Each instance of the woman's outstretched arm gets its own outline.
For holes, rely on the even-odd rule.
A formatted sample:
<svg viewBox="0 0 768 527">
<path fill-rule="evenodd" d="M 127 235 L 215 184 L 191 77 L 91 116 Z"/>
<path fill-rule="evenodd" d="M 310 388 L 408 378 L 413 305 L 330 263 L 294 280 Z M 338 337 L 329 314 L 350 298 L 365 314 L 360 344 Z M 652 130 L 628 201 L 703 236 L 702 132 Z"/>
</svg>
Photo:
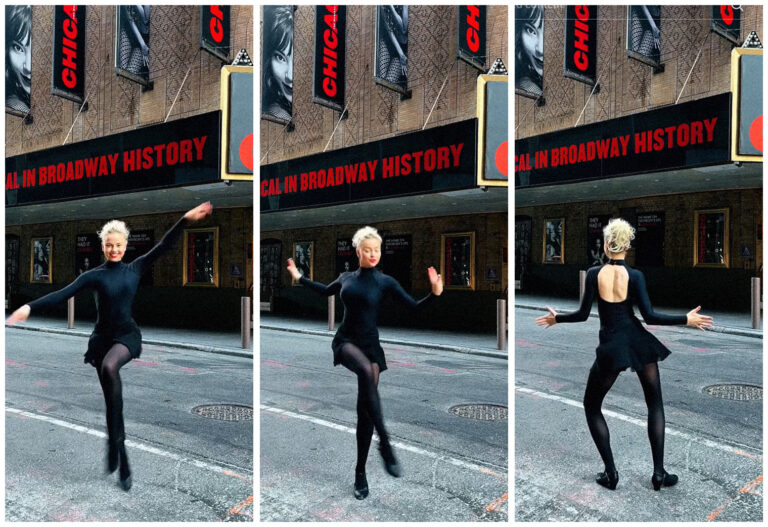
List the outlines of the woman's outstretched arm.
<svg viewBox="0 0 768 527">
<path fill-rule="evenodd" d="M 597 275 L 599 271 L 599 267 L 594 267 L 589 270 L 587 274 L 584 293 L 579 308 L 572 312 L 560 314 L 556 313 L 553 309 L 548 306 L 549 314 L 536 319 L 537 325 L 549 327 L 557 323 L 568 323 L 585 321 L 589 316 L 596 292 L 597 286 Z"/>
<path fill-rule="evenodd" d="M 38 313 L 46 310 L 60 303 L 65 301 L 83 289 L 88 288 L 91 284 L 92 272 L 85 272 L 77 277 L 74 281 L 65 287 L 57 291 L 53 292 L 20 307 L 11 314 L 6 321 L 6 325 L 12 325 L 16 323 L 25 321 L 34 312 Z"/>
<path fill-rule="evenodd" d="M 437 296 L 441 296 L 443 289 L 443 285 L 441 277 L 436 271 L 433 266 L 428 269 L 428 274 L 431 286 L 431 292 L 419 300 L 415 299 L 405 291 L 396 279 L 388 276 L 387 288 L 393 296 L 400 302 L 412 308 L 420 307 L 428 303 Z"/>
<path fill-rule="evenodd" d="M 632 278 L 635 299 L 642 316 L 646 323 L 656 325 L 687 325 L 701 329 L 712 328 L 712 317 L 697 314 L 701 307 L 700 305 L 685 315 L 670 315 L 659 313 L 653 310 L 647 291 L 646 282 L 643 273 L 634 269 Z"/>
<path fill-rule="evenodd" d="M 301 284 L 325 296 L 331 296 L 340 291 L 341 287 L 340 277 L 327 285 L 309 280 L 298 271 L 292 258 L 287 259 L 287 269 L 294 280 L 298 280 Z"/>
<path fill-rule="evenodd" d="M 157 259 L 174 246 L 181 234 L 187 222 L 192 223 L 203 219 L 212 213 L 212 206 L 210 202 L 205 202 L 189 211 L 168 230 L 158 244 L 153 247 L 149 252 L 139 257 L 131 264 L 142 274 L 152 266 Z"/>
</svg>

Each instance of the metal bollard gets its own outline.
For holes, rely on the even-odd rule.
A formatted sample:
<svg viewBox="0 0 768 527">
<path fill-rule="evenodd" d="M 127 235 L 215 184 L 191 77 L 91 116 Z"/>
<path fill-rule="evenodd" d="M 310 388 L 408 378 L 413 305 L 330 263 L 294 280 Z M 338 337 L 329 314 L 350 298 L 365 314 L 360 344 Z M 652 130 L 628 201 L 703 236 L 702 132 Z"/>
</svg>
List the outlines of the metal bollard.
<svg viewBox="0 0 768 527">
<path fill-rule="evenodd" d="M 587 271 L 583 270 L 579 270 L 579 302 L 581 302 L 583 298 L 585 291 Z"/>
<path fill-rule="evenodd" d="M 251 312 L 250 297 L 241 297 L 241 344 L 243 349 L 250 349 L 251 333 Z"/>
<path fill-rule="evenodd" d="M 74 329 L 75 325 L 75 297 L 70 297 L 67 302 L 67 329 Z"/>
<path fill-rule="evenodd" d="M 328 327 L 329 331 L 333 331 L 335 324 L 335 296 L 328 296 Z"/>
<path fill-rule="evenodd" d="M 506 349 L 506 300 L 502 299 L 497 299 L 497 339 L 497 349 L 502 350 Z"/>
<path fill-rule="evenodd" d="M 752 329 L 760 329 L 761 309 L 761 284 L 760 286 L 761 279 L 758 277 L 751 277 L 751 311 Z"/>
</svg>

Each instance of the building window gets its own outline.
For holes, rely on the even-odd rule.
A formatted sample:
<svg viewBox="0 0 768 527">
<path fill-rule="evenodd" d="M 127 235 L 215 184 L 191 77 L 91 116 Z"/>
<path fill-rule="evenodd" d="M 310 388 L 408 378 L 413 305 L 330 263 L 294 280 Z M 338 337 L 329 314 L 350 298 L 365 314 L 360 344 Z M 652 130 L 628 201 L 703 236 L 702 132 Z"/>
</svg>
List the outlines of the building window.
<svg viewBox="0 0 768 527">
<path fill-rule="evenodd" d="M 183 286 L 203 286 L 218 287 L 219 281 L 218 248 L 219 227 L 188 229 L 184 230 L 183 267 Z"/>
<path fill-rule="evenodd" d="M 698 210 L 694 212 L 694 267 L 720 267 L 727 268 L 729 264 L 729 209 L 720 209 Z"/>
</svg>

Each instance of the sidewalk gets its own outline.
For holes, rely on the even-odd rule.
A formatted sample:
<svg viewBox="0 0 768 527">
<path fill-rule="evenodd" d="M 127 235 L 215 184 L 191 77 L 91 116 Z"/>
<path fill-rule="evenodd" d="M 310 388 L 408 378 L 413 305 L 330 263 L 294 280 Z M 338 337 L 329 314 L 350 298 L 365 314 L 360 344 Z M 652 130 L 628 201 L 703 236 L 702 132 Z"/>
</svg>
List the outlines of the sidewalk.
<svg viewBox="0 0 768 527">
<path fill-rule="evenodd" d="M 221 332 L 155 327 L 141 325 L 142 342 L 146 344 L 195 350 L 249 358 L 253 358 L 253 341 L 250 349 L 242 349 L 240 334 L 235 332 Z M 67 329 L 66 319 L 35 316 L 25 322 L 13 326 L 14 329 L 19 329 L 85 337 L 89 337 L 94 327 L 94 321 L 76 320 L 74 330 Z"/>
<path fill-rule="evenodd" d="M 379 327 L 380 341 L 384 344 L 402 345 L 451 351 L 463 353 L 504 359 L 508 359 L 508 350 L 497 350 L 496 334 L 482 333 L 452 332 L 412 328 L 388 327 Z M 265 313 L 261 313 L 260 328 L 265 329 L 285 331 L 332 337 L 336 331 L 328 331 L 327 321 L 293 318 Z M 337 320 L 336 329 L 341 322 Z"/>
<path fill-rule="evenodd" d="M 747 312 L 719 311 L 712 310 L 702 307 L 702 313 L 713 317 L 714 327 L 711 331 L 763 339 L 762 330 L 762 316 L 760 329 L 751 329 L 751 314 Z M 546 306 L 551 306 L 556 312 L 564 312 L 576 310 L 579 306 L 578 298 L 566 298 L 516 293 L 515 299 L 515 309 L 527 309 L 546 312 Z M 653 306 L 654 310 L 667 314 L 679 314 L 687 311 L 681 308 L 673 308 L 662 306 Z M 591 310 L 590 317 L 598 317 L 597 302 L 594 302 Z"/>
</svg>

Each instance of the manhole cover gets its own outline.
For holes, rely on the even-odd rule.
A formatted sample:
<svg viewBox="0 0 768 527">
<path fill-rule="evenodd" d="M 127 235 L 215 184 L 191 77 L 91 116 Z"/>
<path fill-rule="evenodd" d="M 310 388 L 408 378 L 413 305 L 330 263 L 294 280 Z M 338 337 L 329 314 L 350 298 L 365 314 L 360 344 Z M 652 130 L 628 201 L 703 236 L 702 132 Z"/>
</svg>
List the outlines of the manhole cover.
<svg viewBox="0 0 768 527">
<path fill-rule="evenodd" d="M 488 404 L 464 404 L 451 407 L 450 412 L 460 417 L 472 419 L 491 421 L 506 421 L 508 417 L 508 408 L 502 405 Z"/>
<path fill-rule="evenodd" d="M 715 397 L 739 401 L 762 400 L 763 396 L 763 387 L 744 384 L 719 384 L 705 387 L 704 392 Z"/>
<path fill-rule="evenodd" d="M 192 409 L 192 413 L 206 418 L 227 421 L 253 421 L 253 408 L 249 406 L 232 404 L 215 404 L 213 405 L 204 405 L 198 406 Z"/>
</svg>

